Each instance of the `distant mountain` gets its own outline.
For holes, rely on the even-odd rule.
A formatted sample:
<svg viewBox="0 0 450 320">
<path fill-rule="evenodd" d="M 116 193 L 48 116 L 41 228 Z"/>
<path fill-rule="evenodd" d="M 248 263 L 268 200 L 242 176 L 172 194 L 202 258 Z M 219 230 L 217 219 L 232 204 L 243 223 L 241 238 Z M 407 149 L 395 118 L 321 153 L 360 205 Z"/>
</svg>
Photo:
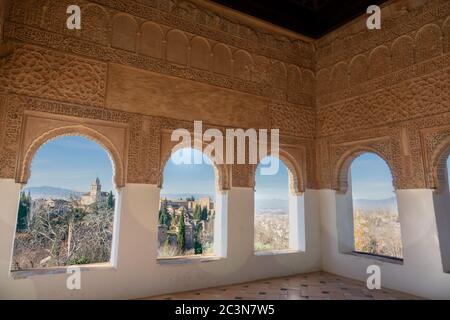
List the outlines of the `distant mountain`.
<svg viewBox="0 0 450 320">
<path fill-rule="evenodd" d="M 32 187 L 24 189 L 25 193 L 30 192 L 32 199 L 50 199 L 48 198 L 57 199 L 62 199 L 67 200 L 71 198 L 71 197 L 76 198 L 80 198 L 83 193 L 84 192 L 80 192 L 67 189 L 47 186 L 40 187 Z"/>
<path fill-rule="evenodd" d="M 206 194 L 186 193 L 173 194 L 169 193 L 161 193 L 160 197 L 162 198 L 166 198 L 169 200 L 177 200 L 181 199 L 186 200 L 184 199 L 189 198 L 192 196 L 197 200 L 202 197 L 209 197 L 213 200 L 215 199 L 215 195 L 213 194 Z"/>
<path fill-rule="evenodd" d="M 375 200 L 363 199 L 355 199 L 354 204 L 355 209 L 359 209 L 369 211 L 373 211 L 379 209 L 381 209 L 391 211 L 397 211 L 397 206 L 396 197 L 391 197 L 393 198 Z"/>
<path fill-rule="evenodd" d="M 255 209 L 257 214 L 286 214 L 288 213 L 289 203 L 288 205 L 288 200 L 280 199 L 256 199 L 255 204 Z"/>
</svg>

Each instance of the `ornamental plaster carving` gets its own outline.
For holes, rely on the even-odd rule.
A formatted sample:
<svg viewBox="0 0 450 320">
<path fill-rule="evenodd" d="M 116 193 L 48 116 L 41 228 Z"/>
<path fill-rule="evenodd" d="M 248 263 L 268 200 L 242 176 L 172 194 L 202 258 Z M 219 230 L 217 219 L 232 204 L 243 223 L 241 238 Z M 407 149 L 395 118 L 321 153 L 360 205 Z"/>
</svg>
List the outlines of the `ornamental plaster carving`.
<svg viewBox="0 0 450 320">
<path fill-rule="evenodd" d="M 171 141 L 170 136 L 171 136 L 171 132 L 164 130 L 161 135 L 161 155 L 159 165 L 158 185 L 161 189 L 163 187 L 164 169 L 172 154 L 173 153 L 181 149 L 178 145 L 178 141 Z M 212 165 L 214 169 L 215 174 L 216 188 L 217 191 L 224 191 L 230 189 L 230 172 L 231 166 L 224 163 L 224 158 L 220 164 L 216 163 L 212 160 Z M 192 139 L 191 147 L 196 149 L 196 144 L 200 144 L 203 150 L 208 144 L 203 141 L 199 141 L 195 142 L 195 139 Z"/>
<path fill-rule="evenodd" d="M 80 57 L 63 54 L 53 51 L 26 45 L 16 45 L 12 54 L 0 60 L 0 92 L 5 92 L 14 93 L 76 103 L 94 106 L 102 106 L 104 102 L 106 83 L 107 68 L 106 64 L 86 59 Z"/>
<path fill-rule="evenodd" d="M 348 171 L 354 159 L 363 153 L 368 152 L 374 153 L 381 157 L 388 165 L 393 176 L 393 184 L 396 188 L 396 173 L 393 169 L 392 151 L 389 137 L 382 137 L 384 138 L 371 139 L 346 143 L 331 145 L 332 164 L 333 188 L 340 193 L 346 193 L 348 186 Z"/>
<path fill-rule="evenodd" d="M 0 22 L 8 49 L 5 55 L 0 47 L 0 177 L 26 182 L 27 171 L 23 161 L 25 155 L 23 139 L 30 114 L 39 113 L 42 117 L 71 122 L 61 126 L 81 129 L 86 126 L 101 133 L 98 140 L 120 156 L 122 174 L 116 184 L 133 183 L 161 184 L 168 143 L 163 144 L 164 131 L 180 128 L 192 129 L 192 120 L 203 120 L 206 126 L 224 128 L 279 128 L 286 162 L 294 176 L 292 190 L 302 192 L 307 188 L 332 188 L 342 192 L 346 190 L 348 168 L 352 160 L 362 152 L 375 152 L 389 164 L 396 188 L 440 188 L 445 179 L 443 160 L 448 154 L 450 111 L 450 2 L 441 0 L 431 0 L 411 8 L 406 0 L 397 0 L 383 12 L 383 28 L 375 33 L 367 31 L 361 18 L 312 43 L 286 36 L 258 25 L 248 24 L 238 16 L 218 13 L 199 2 L 160 0 L 100 0 L 79 2 L 85 15 L 84 29 L 72 33 L 63 27 L 67 0 L 24 0 L 13 2 L 4 25 Z M 219 169 L 220 187 L 254 187 L 256 165 L 234 165 Z M 114 134 L 91 128 L 90 124 L 97 121 L 128 130 L 126 152 L 114 142 Z M 141 78 L 152 82 L 152 87 L 170 83 L 160 94 L 138 85 Z M 194 106 L 184 103 L 186 92 L 198 92 L 197 96 L 188 96 Z M 35 139 L 46 137 L 44 129 Z M 402 6 L 409 10 L 398 11 Z"/>
<path fill-rule="evenodd" d="M 287 95 L 288 86 L 296 86 L 300 84 L 293 82 L 287 83 L 287 78 L 277 76 L 276 72 L 269 73 L 265 71 L 272 62 L 276 65 L 276 61 L 263 57 L 252 57 L 246 52 L 254 61 L 253 66 L 239 66 L 243 63 L 237 48 L 229 49 L 237 55 L 238 60 L 228 60 L 222 56 L 214 58 L 214 52 L 210 57 L 204 52 L 203 59 L 214 61 L 208 64 L 208 70 L 205 66 L 199 67 L 197 62 L 199 58 L 191 54 L 198 54 L 197 50 L 192 51 L 192 42 L 188 45 L 185 40 L 181 49 L 179 42 L 172 43 L 155 44 L 154 42 L 143 45 L 138 53 L 128 51 L 100 45 L 81 38 L 71 38 L 64 35 L 52 33 L 28 26 L 12 23 L 8 23 L 5 30 L 7 38 L 13 43 L 17 41 L 31 43 L 54 50 L 71 54 L 82 55 L 91 59 L 104 63 L 108 62 L 132 67 L 203 83 L 267 98 L 280 100 L 312 107 L 313 95 L 312 91 L 304 92 Z M 169 37 L 173 38 L 175 33 L 178 42 L 185 38 L 178 30 L 170 30 Z M 230 64 L 235 73 L 230 72 Z M 193 65 L 187 65 L 192 59 Z M 300 69 L 308 75 L 306 69 Z M 166 50 L 173 48 L 171 52 Z M 221 70 L 225 65 L 225 71 Z M 222 43 L 219 47 L 224 48 Z"/>
<path fill-rule="evenodd" d="M 65 116 L 59 116 L 57 117 L 43 113 L 27 112 L 24 114 L 21 138 L 18 153 L 18 166 L 16 172 L 16 182 L 26 184 L 30 176 L 31 170 L 31 163 L 35 154 L 41 146 L 50 141 L 59 137 L 75 135 L 85 137 L 94 141 L 103 146 L 111 158 L 114 172 L 114 180 L 116 188 L 120 188 L 125 185 L 126 177 L 126 173 L 125 168 L 127 159 L 128 141 L 128 133 L 127 126 L 114 124 L 96 120 L 89 121 Z"/>
<path fill-rule="evenodd" d="M 426 178 L 429 188 L 435 189 L 439 192 L 442 190 L 444 185 L 448 184 L 448 177 L 447 160 L 450 154 L 450 126 L 446 126 L 442 127 L 421 129 L 421 137 L 424 150 L 424 161 L 428 173 Z"/>
<path fill-rule="evenodd" d="M 96 60 L 119 63 L 179 77 L 196 80 L 231 89 L 282 100 L 286 100 L 287 78 L 283 73 L 289 64 L 299 65 L 305 74 L 304 97 L 296 98 L 292 90 L 288 100 L 298 104 L 303 104 L 312 101 L 312 86 L 309 81 L 312 68 L 312 44 L 298 40 L 292 40 L 277 36 L 280 40 L 272 41 L 273 36 L 268 33 L 255 32 L 239 23 L 239 28 L 229 28 L 230 21 L 223 17 L 207 13 L 214 19 L 209 22 L 196 20 L 203 11 L 195 5 L 178 6 L 178 2 L 163 0 L 155 2 L 154 6 L 148 3 L 127 2 L 126 6 L 121 0 L 94 1 L 97 5 L 87 1 L 81 1 L 83 20 L 82 30 L 72 32 L 66 29 L 63 21 L 57 17 L 66 17 L 65 9 L 69 1 L 39 0 L 14 2 L 11 8 L 6 29 L 6 36 L 12 40 L 30 42 L 59 51 L 84 55 Z M 273 70 L 267 74 L 267 79 L 255 77 L 253 70 L 258 68 L 259 60 L 255 58 L 257 54 L 265 57 L 271 68 L 260 65 L 263 70 Z M 204 22 L 208 24 L 207 29 L 218 28 L 221 32 L 204 32 L 203 28 L 198 28 Z M 202 48 L 198 48 L 198 35 L 208 43 Z M 298 57 L 304 57 L 306 64 L 298 63 Z M 238 34 L 229 35 L 234 29 Z M 222 35 L 224 25 L 227 31 Z M 255 38 L 252 34 L 261 36 Z"/>
</svg>

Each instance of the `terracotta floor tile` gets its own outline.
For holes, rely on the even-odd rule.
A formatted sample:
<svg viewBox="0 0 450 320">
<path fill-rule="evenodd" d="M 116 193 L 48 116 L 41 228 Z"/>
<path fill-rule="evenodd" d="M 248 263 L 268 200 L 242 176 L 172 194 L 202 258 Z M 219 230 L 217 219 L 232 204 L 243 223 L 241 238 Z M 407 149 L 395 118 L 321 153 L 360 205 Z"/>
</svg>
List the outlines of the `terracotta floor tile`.
<svg viewBox="0 0 450 320">
<path fill-rule="evenodd" d="M 420 299 L 420 298 L 400 292 L 388 289 L 374 290 L 367 289 L 365 283 L 331 274 L 321 272 L 313 273 L 258 281 L 214 288 L 165 295 L 147 298 L 161 300 L 167 299 L 178 300 L 247 300 L 358 300 L 380 300 L 403 299 Z"/>
</svg>

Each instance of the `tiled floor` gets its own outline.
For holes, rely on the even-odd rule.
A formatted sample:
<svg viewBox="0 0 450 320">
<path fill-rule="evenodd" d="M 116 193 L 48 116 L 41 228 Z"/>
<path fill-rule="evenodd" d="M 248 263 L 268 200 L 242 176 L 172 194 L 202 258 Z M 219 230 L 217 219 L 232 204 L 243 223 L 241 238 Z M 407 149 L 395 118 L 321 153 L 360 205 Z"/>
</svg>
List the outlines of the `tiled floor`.
<svg viewBox="0 0 450 320">
<path fill-rule="evenodd" d="M 307 274 L 264 280 L 240 284 L 173 294 L 147 298 L 159 300 L 163 299 L 174 300 L 273 300 L 352 300 L 391 300 L 420 299 L 417 297 L 388 289 L 372 290 L 367 289 L 365 283 L 331 274 L 322 272 L 316 272 Z"/>
</svg>

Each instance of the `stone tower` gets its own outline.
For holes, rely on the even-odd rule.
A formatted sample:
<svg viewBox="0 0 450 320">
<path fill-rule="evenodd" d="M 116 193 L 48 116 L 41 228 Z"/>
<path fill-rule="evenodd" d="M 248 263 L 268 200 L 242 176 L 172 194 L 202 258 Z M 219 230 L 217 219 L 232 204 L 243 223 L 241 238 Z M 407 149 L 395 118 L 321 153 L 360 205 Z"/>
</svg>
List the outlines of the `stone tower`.
<svg viewBox="0 0 450 320">
<path fill-rule="evenodd" d="M 90 193 L 91 197 L 98 200 L 101 196 L 101 184 L 99 178 L 97 177 L 95 181 L 91 184 L 91 191 Z"/>
</svg>

